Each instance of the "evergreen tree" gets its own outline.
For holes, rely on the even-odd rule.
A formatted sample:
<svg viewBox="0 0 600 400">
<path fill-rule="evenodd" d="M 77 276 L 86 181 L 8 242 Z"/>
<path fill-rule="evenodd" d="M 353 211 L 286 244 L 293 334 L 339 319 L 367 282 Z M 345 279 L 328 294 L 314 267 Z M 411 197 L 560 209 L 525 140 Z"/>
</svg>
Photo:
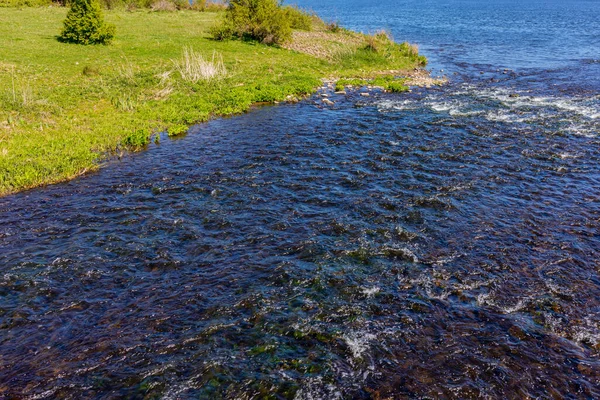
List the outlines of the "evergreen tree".
<svg viewBox="0 0 600 400">
<path fill-rule="evenodd" d="M 64 42 L 82 44 L 86 45 L 91 44 L 108 44 L 114 36 L 116 29 L 114 25 L 106 24 L 104 21 L 100 5 L 97 0 L 72 0 L 70 9 L 64 22 L 64 26 L 59 37 L 60 41 Z"/>
</svg>

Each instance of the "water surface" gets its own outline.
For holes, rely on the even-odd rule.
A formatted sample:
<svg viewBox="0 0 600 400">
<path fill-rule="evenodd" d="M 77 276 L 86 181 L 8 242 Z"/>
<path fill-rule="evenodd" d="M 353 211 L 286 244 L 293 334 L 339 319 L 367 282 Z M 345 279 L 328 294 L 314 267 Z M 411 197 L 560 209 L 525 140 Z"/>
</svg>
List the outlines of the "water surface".
<svg viewBox="0 0 600 400">
<path fill-rule="evenodd" d="M 197 125 L 184 139 L 163 142 L 81 179 L 0 199 L 0 397 L 13 398 L 283 398 L 600 398 L 600 115 L 598 33 L 591 23 L 599 19 L 599 2 L 437 2 L 333 2 L 305 4 L 356 29 L 391 28 L 395 36 L 418 42 L 438 73 L 442 68 L 451 78 L 450 85 L 403 94 L 331 95 L 334 107 L 323 107 L 317 96 L 299 104 L 261 108 L 243 116 Z M 572 45 L 557 53 L 561 39 Z"/>
</svg>

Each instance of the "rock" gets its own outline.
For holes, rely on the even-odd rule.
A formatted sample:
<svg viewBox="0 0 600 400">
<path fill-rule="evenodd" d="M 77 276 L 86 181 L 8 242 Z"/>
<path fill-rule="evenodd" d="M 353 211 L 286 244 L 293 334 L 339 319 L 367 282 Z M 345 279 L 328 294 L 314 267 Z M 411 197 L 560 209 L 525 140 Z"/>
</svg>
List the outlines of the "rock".
<svg viewBox="0 0 600 400">
<path fill-rule="evenodd" d="M 368 97 L 371 95 L 368 93 L 363 93 L 365 92 L 359 94 L 364 97 Z"/>
<path fill-rule="evenodd" d="M 520 97 L 520 95 L 515 93 L 511 94 L 508 96 L 511 98 L 516 98 Z"/>
<path fill-rule="evenodd" d="M 520 340 L 524 340 L 528 339 L 528 335 L 524 330 L 517 326 L 512 326 L 508 331 L 510 335 Z"/>
<path fill-rule="evenodd" d="M 346 91 L 342 90 L 343 91 L 336 91 L 335 94 L 340 95 L 346 95 Z"/>
<path fill-rule="evenodd" d="M 330 96 L 326 93 L 322 93 L 321 96 L 322 97 L 326 98 Z"/>
<path fill-rule="evenodd" d="M 381 250 L 379 254 L 387 257 L 400 259 L 405 261 L 409 261 L 414 263 L 418 263 L 418 258 L 411 250 L 404 248 L 385 247 Z"/>
<path fill-rule="evenodd" d="M 593 374 L 593 370 L 591 367 L 584 364 L 578 364 L 577 367 L 578 370 L 583 374 L 587 375 L 591 375 Z"/>
<path fill-rule="evenodd" d="M 334 102 L 326 98 L 325 98 L 321 101 L 325 104 L 331 106 L 335 104 Z"/>
</svg>

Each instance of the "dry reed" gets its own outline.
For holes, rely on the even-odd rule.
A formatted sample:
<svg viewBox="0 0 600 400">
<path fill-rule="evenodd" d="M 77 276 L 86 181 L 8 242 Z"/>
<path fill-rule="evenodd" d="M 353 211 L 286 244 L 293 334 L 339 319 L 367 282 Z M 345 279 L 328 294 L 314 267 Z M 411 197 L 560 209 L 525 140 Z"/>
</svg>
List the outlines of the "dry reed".
<svg viewBox="0 0 600 400">
<path fill-rule="evenodd" d="M 223 62 L 222 56 L 215 51 L 212 56 L 212 60 L 206 60 L 200 53 L 196 53 L 192 48 L 184 48 L 182 56 L 179 60 L 172 60 L 173 63 L 176 69 L 184 80 L 195 83 L 202 80 L 208 81 L 225 77 L 228 74 Z"/>
</svg>

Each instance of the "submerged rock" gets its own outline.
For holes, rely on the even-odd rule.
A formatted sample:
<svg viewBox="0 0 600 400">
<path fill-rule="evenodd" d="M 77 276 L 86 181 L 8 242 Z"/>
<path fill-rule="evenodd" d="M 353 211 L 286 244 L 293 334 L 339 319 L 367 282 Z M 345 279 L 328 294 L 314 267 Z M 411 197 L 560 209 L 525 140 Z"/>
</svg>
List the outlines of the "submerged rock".
<svg viewBox="0 0 600 400">
<path fill-rule="evenodd" d="M 396 258 L 411 262 L 416 263 L 418 262 L 418 258 L 411 250 L 404 248 L 399 248 L 387 247 L 382 249 L 380 254 L 392 258 Z"/>
</svg>

